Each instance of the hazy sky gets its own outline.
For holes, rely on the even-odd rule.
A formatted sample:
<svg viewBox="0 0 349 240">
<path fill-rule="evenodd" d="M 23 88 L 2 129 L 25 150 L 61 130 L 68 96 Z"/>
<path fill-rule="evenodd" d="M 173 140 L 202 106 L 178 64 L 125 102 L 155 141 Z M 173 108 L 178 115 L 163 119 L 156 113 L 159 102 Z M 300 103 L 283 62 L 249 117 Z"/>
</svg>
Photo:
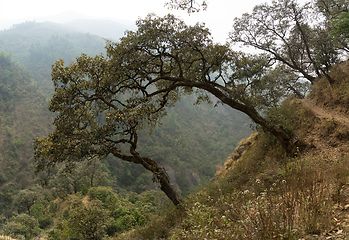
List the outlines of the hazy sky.
<svg viewBox="0 0 349 240">
<path fill-rule="evenodd" d="M 133 23 L 140 17 L 144 17 L 149 13 L 153 12 L 161 16 L 169 12 L 184 19 L 189 25 L 198 22 L 206 22 L 206 26 L 210 28 L 215 40 L 224 42 L 231 28 L 234 17 L 238 17 L 245 12 L 250 12 L 255 5 L 271 1 L 267 0 L 208 0 L 208 11 L 189 15 L 183 11 L 171 11 L 164 7 L 165 0 L 100 0 L 96 1 L 80 0 L 61 0 L 57 1 L 41 0 L 2 0 L 0 12 L 0 30 L 8 28 L 14 24 L 34 20 L 38 22 L 46 21 L 65 22 L 71 21 L 75 18 L 91 18 L 95 19 L 100 18 L 120 20 L 126 20 Z"/>
</svg>

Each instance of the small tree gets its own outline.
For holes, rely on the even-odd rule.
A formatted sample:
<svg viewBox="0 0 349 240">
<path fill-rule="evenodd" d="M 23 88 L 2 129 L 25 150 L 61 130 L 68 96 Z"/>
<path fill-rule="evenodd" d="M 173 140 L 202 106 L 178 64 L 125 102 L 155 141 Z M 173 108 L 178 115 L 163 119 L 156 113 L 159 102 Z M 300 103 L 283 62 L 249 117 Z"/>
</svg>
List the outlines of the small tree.
<svg viewBox="0 0 349 240">
<path fill-rule="evenodd" d="M 31 214 L 31 208 L 41 196 L 41 192 L 42 188 L 40 187 L 33 187 L 35 188 L 20 190 L 18 193 L 15 197 L 14 202 L 20 207 L 24 205 L 29 215 Z"/>
<path fill-rule="evenodd" d="M 102 184 L 107 182 L 107 178 L 106 173 L 101 170 L 101 162 L 97 159 L 92 159 L 89 161 L 83 162 L 80 168 L 81 169 L 81 173 L 80 174 L 84 175 L 89 181 L 89 185 L 90 187 L 94 187 Z"/>
<path fill-rule="evenodd" d="M 105 238 L 108 221 L 108 215 L 106 211 L 103 207 L 101 202 L 97 201 L 93 201 L 86 205 L 82 204 L 78 206 L 73 207 L 69 213 L 69 216 L 65 225 L 65 230 L 67 235 L 76 237 L 79 239 L 94 240 L 100 240 Z"/>
<path fill-rule="evenodd" d="M 231 41 L 234 43 L 241 43 L 247 46 L 251 46 L 266 53 L 269 59 L 276 61 L 286 66 L 300 76 L 313 83 L 316 78 L 324 75 L 331 81 L 328 73 L 331 66 L 339 61 L 338 54 L 333 37 L 329 34 L 328 30 L 320 20 L 316 20 L 318 13 L 313 11 L 312 5 L 309 2 L 303 5 L 298 4 L 295 0 L 274 0 L 271 5 L 265 3 L 260 5 L 255 6 L 251 14 L 246 13 L 240 18 L 235 18 L 233 30 L 230 34 Z M 326 36 L 322 39 L 319 35 Z"/>
<path fill-rule="evenodd" d="M 23 237 L 25 237 L 25 239 L 32 239 L 40 233 L 39 224 L 37 220 L 33 217 L 26 214 L 21 214 L 16 216 L 15 216 L 4 226 L 3 227 L 3 233 L 10 236 Z"/>
</svg>

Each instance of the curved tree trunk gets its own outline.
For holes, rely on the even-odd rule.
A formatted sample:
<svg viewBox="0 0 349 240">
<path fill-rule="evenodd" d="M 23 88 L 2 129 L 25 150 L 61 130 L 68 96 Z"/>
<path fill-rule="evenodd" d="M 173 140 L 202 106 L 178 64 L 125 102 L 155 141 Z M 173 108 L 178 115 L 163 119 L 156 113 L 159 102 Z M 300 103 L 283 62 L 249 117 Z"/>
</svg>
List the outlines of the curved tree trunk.
<svg viewBox="0 0 349 240">
<path fill-rule="evenodd" d="M 221 101 L 235 109 L 239 110 L 243 112 L 249 116 L 254 122 L 261 126 L 265 130 L 269 132 L 277 138 L 281 145 L 285 148 L 286 152 L 290 153 L 294 147 L 294 145 L 292 141 L 292 138 L 281 128 L 273 124 L 269 121 L 262 117 L 254 108 L 246 106 L 247 105 L 240 104 L 234 101 L 229 98 L 221 97 L 223 98 L 219 98 Z"/>
<path fill-rule="evenodd" d="M 226 93 L 209 83 L 187 82 L 181 82 L 180 85 L 183 86 L 194 87 L 202 89 L 208 91 L 220 100 L 225 104 L 248 115 L 255 123 L 261 126 L 265 130 L 269 132 L 277 138 L 280 143 L 285 149 L 287 153 L 291 153 L 295 146 L 295 144 L 292 140 L 291 136 L 288 135 L 285 131 L 261 116 L 255 108 L 246 105 L 238 102 L 231 98 Z"/>
<path fill-rule="evenodd" d="M 140 160 L 140 164 L 142 164 L 145 168 L 153 173 L 157 179 L 160 184 L 160 188 L 173 203 L 173 204 L 177 206 L 178 205 L 182 202 L 182 200 L 176 192 L 172 185 L 170 184 L 170 180 L 167 174 L 165 169 L 158 166 L 156 162 L 154 160 L 147 158 L 143 158 L 139 156 L 139 157 L 135 157 Z"/>
<path fill-rule="evenodd" d="M 182 202 L 182 199 L 181 199 L 173 188 L 173 187 L 170 183 L 168 176 L 165 170 L 166 169 L 160 168 L 158 172 L 159 173 L 155 173 L 157 178 L 159 182 L 161 187 L 160 187 L 161 189 L 174 204 L 175 205 L 177 206 L 178 205 Z"/>
<path fill-rule="evenodd" d="M 113 155 L 125 161 L 134 162 L 132 163 L 140 164 L 145 168 L 153 173 L 160 184 L 160 188 L 173 203 L 173 204 L 177 206 L 178 205 L 182 202 L 182 200 L 177 193 L 173 187 L 170 183 L 170 180 L 164 168 L 158 166 L 158 164 L 153 160 L 149 158 L 145 158 L 140 156 L 135 150 L 132 146 L 130 149 L 131 156 L 120 154 L 120 152 L 113 152 Z"/>
</svg>

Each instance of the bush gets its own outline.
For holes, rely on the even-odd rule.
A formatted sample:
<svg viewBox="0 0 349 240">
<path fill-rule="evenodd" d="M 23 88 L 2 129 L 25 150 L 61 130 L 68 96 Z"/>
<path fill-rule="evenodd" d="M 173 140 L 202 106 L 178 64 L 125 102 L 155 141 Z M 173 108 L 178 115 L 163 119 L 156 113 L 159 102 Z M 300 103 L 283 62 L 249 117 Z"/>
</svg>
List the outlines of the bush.
<svg viewBox="0 0 349 240">
<path fill-rule="evenodd" d="M 63 236 L 67 236 L 64 239 L 72 238 L 90 240 L 100 240 L 104 238 L 106 234 L 107 226 L 110 221 L 107 211 L 103 207 L 100 201 L 93 201 L 86 205 L 82 204 L 79 206 L 75 206 L 69 213 L 68 220 L 64 221 L 63 228 Z"/>
<path fill-rule="evenodd" d="M 14 216 L 3 228 L 3 232 L 5 235 L 14 236 L 19 238 L 23 235 L 25 239 L 31 239 L 38 235 L 40 232 L 38 220 L 33 217 L 26 214 L 19 214 L 21 215 Z"/>
</svg>

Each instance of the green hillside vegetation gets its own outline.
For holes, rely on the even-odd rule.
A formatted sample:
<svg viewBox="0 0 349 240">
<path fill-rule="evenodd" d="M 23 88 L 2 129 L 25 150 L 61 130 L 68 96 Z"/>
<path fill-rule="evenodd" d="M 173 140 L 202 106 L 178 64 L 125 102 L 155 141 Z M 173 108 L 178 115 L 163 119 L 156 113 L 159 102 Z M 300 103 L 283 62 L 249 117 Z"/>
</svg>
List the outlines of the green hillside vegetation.
<svg viewBox="0 0 349 240">
<path fill-rule="evenodd" d="M 286 156 L 283 148 L 270 134 L 260 131 L 243 140 L 216 175 L 215 180 L 198 192 L 190 196 L 180 208 L 169 208 L 170 201 L 165 202 L 162 192 L 146 192 L 141 195 L 134 193 L 124 197 L 107 187 L 92 187 L 84 194 L 68 194 L 58 195 L 62 192 L 48 193 L 39 188 L 32 188 L 27 191 L 36 192 L 37 200 L 30 208 L 30 216 L 22 200 L 23 213 L 15 216 L 3 225 L 3 233 L 14 236 L 27 235 L 29 239 L 54 222 L 56 227 L 47 231 L 47 239 L 65 239 L 69 236 L 81 239 L 103 239 L 106 234 L 117 239 L 267 239 L 297 239 L 301 238 L 318 239 L 322 237 L 340 238 L 348 233 L 348 200 L 349 192 L 347 187 L 349 174 L 348 150 L 349 118 L 347 109 L 348 97 L 349 61 L 335 67 L 331 74 L 336 83 L 331 86 L 326 78 L 318 80 L 308 97 L 302 100 L 293 98 L 286 100 L 278 110 L 273 110 L 269 116 L 271 120 L 295 132 L 308 147 L 297 152 L 295 157 Z M 24 218 L 31 219 L 34 225 L 28 230 L 28 224 L 18 225 Z M 159 210 L 161 206 L 167 206 L 167 210 Z M 86 223 L 96 228 L 87 228 Z"/>
<path fill-rule="evenodd" d="M 20 239 L 44 238 L 54 240 L 81 239 L 344 239 L 349 233 L 349 168 L 348 155 L 349 117 L 348 112 L 349 94 L 348 28 L 347 1 L 320 0 L 300 4 L 293 0 L 278 0 L 268 4 L 257 5 L 252 12 L 235 19 L 227 44 L 216 44 L 204 24 L 188 25 L 171 14 L 161 17 L 151 14 L 136 22 L 137 29 L 128 31 L 118 42 L 108 41 L 101 54 L 77 54 L 73 51 L 81 34 L 51 35 L 42 43 L 34 40 L 26 56 L 14 51 L 12 58 L 33 72 L 32 77 L 6 53 L 0 54 L 0 154 L 0 234 Z M 206 7 L 206 1 L 171 0 L 169 6 L 194 12 Z M 46 80 L 44 63 L 64 58 L 53 63 L 51 74 L 54 89 Z M 232 46 L 242 44 L 259 49 L 258 54 L 235 51 Z M 43 29 L 44 24 L 26 23 L 12 29 Z M 251 125 L 247 118 L 252 122 L 254 133 L 247 129 Z M 238 139 L 251 135 L 238 144 Z M 30 54 L 37 61 L 28 61 Z M 46 96 L 51 96 L 48 104 Z"/>
<path fill-rule="evenodd" d="M 215 181 L 209 184 L 196 194 L 191 195 L 185 202 L 184 208 L 173 209 L 164 214 L 159 218 L 154 219 L 146 226 L 121 235 L 117 239 L 323 239 L 344 239 L 349 232 L 348 198 L 349 194 L 348 188 L 349 166 L 348 139 L 349 129 L 348 100 L 349 61 L 335 67 L 331 72 L 331 76 L 336 83 L 331 86 L 326 78 L 319 79 L 306 99 L 301 100 L 292 98 L 285 101 L 278 110 L 270 115 L 273 120 L 286 127 L 296 132 L 308 147 L 298 151 L 296 157 L 291 158 L 284 154 L 284 150 L 268 133 L 258 132 L 243 140 L 222 168 L 217 173 Z"/>
<path fill-rule="evenodd" d="M 149 190 L 155 199 L 156 210 L 163 205 L 168 206 L 168 201 L 163 199 L 162 193 L 157 193 L 158 187 L 153 181 L 153 175 L 141 168 L 121 161 L 115 158 L 109 157 L 102 161 L 96 160 L 92 165 L 85 162 L 78 164 L 72 173 L 64 172 L 64 167 L 60 166 L 51 173 L 48 185 L 41 187 L 45 174 L 35 175 L 32 143 L 35 138 L 47 135 L 52 129 L 53 114 L 48 111 L 48 97 L 53 91 L 51 79 L 51 66 L 55 60 L 62 58 L 68 63 L 83 52 L 93 55 L 103 52 L 105 43 L 103 38 L 88 34 L 77 33 L 54 24 L 46 23 L 27 22 L 13 27 L 0 33 L 1 60 L 0 65 L 0 157 L 1 161 L 0 174 L 0 216 L 8 217 L 2 223 L 10 223 L 2 226 L 6 233 L 18 236 L 24 235 L 28 226 L 23 226 L 16 230 L 10 225 L 28 219 L 34 223 L 34 232 L 27 235 L 31 237 L 52 224 L 60 216 L 62 208 L 69 207 L 69 198 L 74 198 L 74 194 L 81 194 L 75 198 L 83 200 L 90 191 L 90 187 L 107 186 L 112 187 L 113 191 L 120 193 L 119 198 L 127 202 L 130 194 L 144 196 Z M 194 191 L 211 180 L 217 168 L 238 144 L 239 140 L 250 134 L 250 123 L 246 117 L 219 105 L 214 108 L 208 104 L 194 106 L 195 98 L 190 96 L 177 104 L 177 108 L 169 112 L 162 122 L 162 127 L 151 132 L 145 131 L 141 134 L 143 145 L 139 147 L 142 152 L 160 161 L 169 171 L 177 190 L 184 194 Z M 139 222 L 132 220 L 130 224 L 126 223 L 113 233 L 127 230 Z M 159 210 L 149 212 L 144 211 L 142 218 L 149 219 L 150 214 L 157 214 Z M 224 122 L 225 118 L 234 119 L 230 122 Z M 128 216 L 128 211 L 121 216 Z M 44 215 L 47 210 L 50 215 Z"/>
<path fill-rule="evenodd" d="M 28 71 L 39 85 L 43 92 L 49 96 L 53 91 L 50 74 L 51 74 L 51 67 L 57 59 L 65 59 L 67 62 L 72 61 L 83 52 L 93 55 L 99 54 L 103 52 L 105 41 L 99 36 L 73 31 L 68 28 L 58 24 L 46 22 L 47 23 L 29 22 L 15 25 L 10 29 L 4 30 L 0 32 L 0 50 L 12 55 L 13 60 L 17 62 Z"/>
<path fill-rule="evenodd" d="M 22 67 L 12 62 L 10 57 L 4 53 L 0 53 L 0 144 L 0 158 L 1 162 L 0 175 L 0 211 L 7 215 L 11 213 L 13 205 L 13 195 L 17 189 L 28 188 L 34 181 L 33 176 L 34 176 L 32 141 L 37 137 L 46 134 L 53 129 L 49 122 L 53 120 L 47 113 L 47 103 L 44 96 L 42 95 L 34 81 Z"/>
</svg>

